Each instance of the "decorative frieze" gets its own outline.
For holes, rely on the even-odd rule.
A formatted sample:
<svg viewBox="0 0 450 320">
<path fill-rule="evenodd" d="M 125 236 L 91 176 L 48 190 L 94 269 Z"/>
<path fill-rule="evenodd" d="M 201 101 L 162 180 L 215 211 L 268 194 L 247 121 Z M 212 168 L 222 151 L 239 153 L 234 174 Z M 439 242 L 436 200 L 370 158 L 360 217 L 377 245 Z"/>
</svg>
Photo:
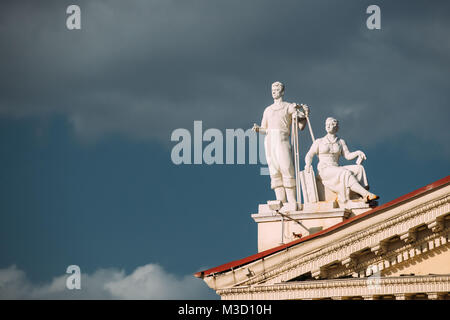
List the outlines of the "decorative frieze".
<svg viewBox="0 0 450 320">
<path fill-rule="evenodd" d="M 445 228 L 445 221 L 444 217 L 439 217 L 434 220 L 428 223 L 427 224 L 428 228 L 435 232 L 435 233 L 440 232 Z"/>
<path fill-rule="evenodd" d="M 355 270 L 363 277 L 365 273 L 364 271 L 370 268 L 376 267 L 376 269 L 384 274 L 388 272 L 392 268 L 396 268 L 407 263 L 412 259 L 419 255 L 431 253 L 435 248 L 439 247 L 444 243 L 443 238 L 448 243 L 447 239 L 450 235 L 450 228 L 446 228 L 441 234 L 430 234 L 421 238 L 415 243 L 401 246 L 394 249 L 390 249 L 385 255 L 376 255 L 364 256 L 359 259 L 357 266 L 355 264 L 351 270 L 349 265 L 350 257 L 342 261 L 342 265 L 339 269 L 333 270 L 329 274 L 329 278 L 337 278 L 352 275 Z M 426 260 L 426 257 L 421 258 Z M 395 242 L 392 246 L 396 245 Z"/>
<path fill-rule="evenodd" d="M 427 292 L 428 299 L 431 300 L 437 300 L 438 298 L 438 293 L 436 292 L 429 292 L 428 294 Z"/>
<path fill-rule="evenodd" d="M 242 287 L 238 287 L 216 290 L 223 300 L 242 299 L 324 299 L 328 298 L 335 299 L 350 299 L 354 297 L 360 297 L 364 299 L 376 299 L 388 295 L 400 300 L 419 294 L 426 294 L 429 299 L 437 299 L 446 295 L 450 292 L 450 276 L 412 276 L 408 277 L 382 277 L 378 278 L 374 285 L 369 285 L 368 279 L 353 279 L 323 280 L 283 283 L 270 285 L 261 285 Z"/>
<path fill-rule="evenodd" d="M 380 241 L 378 244 L 371 248 L 371 251 L 376 254 L 374 255 L 379 255 L 386 254 L 388 251 L 388 243 L 385 241 Z"/>
<path fill-rule="evenodd" d="M 354 269 L 357 265 L 357 257 L 353 255 L 351 255 L 343 260 L 342 259 L 342 264 L 345 268 L 350 269 Z"/>
<path fill-rule="evenodd" d="M 404 241 L 409 244 L 415 242 L 417 239 L 417 232 L 414 230 L 409 230 L 409 231 L 400 235 L 400 240 Z"/>
</svg>

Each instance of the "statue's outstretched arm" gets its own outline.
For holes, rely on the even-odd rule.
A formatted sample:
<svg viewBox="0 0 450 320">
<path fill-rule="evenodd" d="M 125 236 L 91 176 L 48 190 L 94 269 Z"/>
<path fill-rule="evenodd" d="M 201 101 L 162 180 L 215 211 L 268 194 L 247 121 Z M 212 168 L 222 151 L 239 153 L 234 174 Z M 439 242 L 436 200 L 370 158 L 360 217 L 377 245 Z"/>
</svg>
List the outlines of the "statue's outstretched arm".
<svg viewBox="0 0 450 320">
<path fill-rule="evenodd" d="M 256 124 L 254 124 L 252 128 L 252 130 L 258 133 L 265 134 L 267 133 L 267 129 L 264 127 L 259 126 Z"/>
<path fill-rule="evenodd" d="M 261 124 L 261 126 L 259 126 L 256 124 L 253 125 L 252 130 L 258 133 L 265 134 L 267 133 L 267 128 L 268 124 L 266 114 L 266 112 L 264 112 Z"/>
</svg>

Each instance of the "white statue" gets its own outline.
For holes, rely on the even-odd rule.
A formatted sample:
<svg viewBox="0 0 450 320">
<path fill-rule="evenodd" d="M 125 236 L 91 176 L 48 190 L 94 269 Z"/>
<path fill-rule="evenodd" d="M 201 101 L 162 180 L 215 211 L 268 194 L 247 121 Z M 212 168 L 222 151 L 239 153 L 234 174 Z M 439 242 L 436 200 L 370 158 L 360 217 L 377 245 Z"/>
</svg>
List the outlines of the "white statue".
<svg viewBox="0 0 450 320">
<path fill-rule="evenodd" d="M 318 156 L 319 162 L 317 167 L 319 176 L 325 186 L 334 192 L 338 194 L 338 200 L 344 202 L 349 200 L 349 192 L 350 190 L 362 196 L 366 202 L 378 199 L 378 196 L 368 191 L 368 183 L 364 167 L 360 163 L 367 158 L 362 151 L 350 152 L 344 140 L 337 137 L 336 134 L 338 130 L 338 121 L 330 116 L 326 121 L 325 127 L 328 134 L 314 141 L 305 158 L 305 171 L 310 173 L 312 161 L 315 154 Z M 356 165 L 339 166 L 339 159 L 342 154 L 346 160 L 352 160 L 358 157 Z"/>
<path fill-rule="evenodd" d="M 272 96 L 275 102 L 266 108 L 263 115 L 261 126 L 255 124 L 252 129 L 266 135 L 264 146 L 271 179 L 271 188 L 275 190 L 276 199 L 285 202 L 296 203 L 295 176 L 295 172 L 292 159 L 291 145 L 290 140 L 292 117 L 298 116 L 299 120 L 298 125 L 300 130 L 303 130 L 305 126 L 305 118 L 309 112 L 308 106 L 304 105 L 300 106 L 296 103 L 283 102 L 284 86 L 281 82 L 276 82 L 272 84 Z M 300 107 L 303 107 L 303 111 L 299 111 Z"/>
</svg>

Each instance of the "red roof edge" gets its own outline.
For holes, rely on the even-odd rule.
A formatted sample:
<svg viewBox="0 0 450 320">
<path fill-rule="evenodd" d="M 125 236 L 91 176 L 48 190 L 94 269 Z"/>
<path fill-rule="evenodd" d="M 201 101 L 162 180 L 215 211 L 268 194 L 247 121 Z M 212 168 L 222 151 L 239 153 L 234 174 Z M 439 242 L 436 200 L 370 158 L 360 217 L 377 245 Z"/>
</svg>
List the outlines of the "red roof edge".
<svg viewBox="0 0 450 320">
<path fill-rule="evenodd" d="M 398 205 L 407 200 L 443 186 L 450 183 L 450 175 L 402 196 L 391 201 L 359 215 L 355 216 L 321 231 L 313 234 L 276 247 L 255 254 L 242 259 L 237 260 L 206 270 L 195 273 L 194 276 L 200 278 L 216 273 L 224 272 L 232 269 L 252 262 L 268 256 L 300 243 L 310 240 L 331 232 L 345 225 L 346 226 L 357 220 L 359 220 L 370 215 L 372 215 L 390 207 Z"/>
</svg>

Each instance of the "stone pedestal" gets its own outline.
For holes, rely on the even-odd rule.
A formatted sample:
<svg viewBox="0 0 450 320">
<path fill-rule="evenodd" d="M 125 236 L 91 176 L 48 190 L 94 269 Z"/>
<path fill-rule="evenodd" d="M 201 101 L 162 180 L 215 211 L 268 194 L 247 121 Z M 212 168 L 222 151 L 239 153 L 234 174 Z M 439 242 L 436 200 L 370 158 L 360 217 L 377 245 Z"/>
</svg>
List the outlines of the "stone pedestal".
<svg viewBox="0 0 450 320">
<path fill-rule="evenodd" d="M 292 211 L 288 213 L 284 213 L 285 217 L 279 214 L 275 211 L 269 209 L 268 205 L 263 204 L 259 206 L 259 212 L 256 214 L 252 214 L 252 217 L 258 225 L 258 252 L 260 252 L 282 244 L 290 242 L 300 238 L 320 231 L 341 222 L 351 215 L 351 210 L 340 208 L 331 208 L 318 212 L 305 210 L 299 211 Z"/>
<path fill-rule="evenodd" d="M 372 206 L 359 200 L 352 200 L 342 203 L 336 200 L 331 200 L 327 201 L 321 201 L 314 203 L 297 204 L 293 203 L 285 203 L 278 212 L 271 209 L 268 204 L 274 202 L 269 200 L 267 204 L 260 204 L 257 213 L 251 216 L 258 225 L 258 252 L 260 252 L 282 244 L 287 243 L 328 228 L 345 220 L 346 219 L 370 210 Z"/>
</svg>

